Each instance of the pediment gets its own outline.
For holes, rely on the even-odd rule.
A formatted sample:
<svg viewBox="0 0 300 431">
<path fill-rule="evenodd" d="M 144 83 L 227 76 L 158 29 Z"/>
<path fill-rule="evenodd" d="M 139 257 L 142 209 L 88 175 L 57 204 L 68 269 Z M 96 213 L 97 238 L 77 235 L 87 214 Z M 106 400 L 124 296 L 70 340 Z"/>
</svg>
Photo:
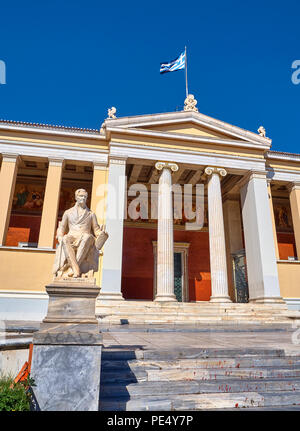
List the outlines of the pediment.
<svg viewBox="0 0 300 431">
<path fill-rule="evenodd" d="M 132 130 L 134 132 L 144 132 L 156 134 L 160 133 L 172 137 L 178 136 L 183 138 L 184 135 L 191 138 L 212 140 L 216 139 L 222 141 L 241 141 L 269 147 L 271 146 L 271 140 L 258 134 L 241 128 L 194 111 L 178 111 L 180 112 L 125 117 L 105 120 L 105 127 L 109 130 L 121 131 L 125 129 L 127 134 Z"/>
</svg>

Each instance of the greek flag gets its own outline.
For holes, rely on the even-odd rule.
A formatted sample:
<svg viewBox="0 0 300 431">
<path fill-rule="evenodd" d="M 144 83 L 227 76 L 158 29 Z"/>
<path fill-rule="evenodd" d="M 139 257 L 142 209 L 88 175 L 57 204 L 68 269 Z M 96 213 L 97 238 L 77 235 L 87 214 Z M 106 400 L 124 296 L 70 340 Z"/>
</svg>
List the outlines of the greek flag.
<svg viewBox="0 0 300 431">
<path fill-rule="evenodd" d="M 160 73 L 163 74 L 163 73 L 175 71 L 180 70 L 185 68 L 185 50 L 184 52 L 180 54 L 180 56 L 176 59 L 170 62 L 166 63 L 160 63 Z"/>
</svg>

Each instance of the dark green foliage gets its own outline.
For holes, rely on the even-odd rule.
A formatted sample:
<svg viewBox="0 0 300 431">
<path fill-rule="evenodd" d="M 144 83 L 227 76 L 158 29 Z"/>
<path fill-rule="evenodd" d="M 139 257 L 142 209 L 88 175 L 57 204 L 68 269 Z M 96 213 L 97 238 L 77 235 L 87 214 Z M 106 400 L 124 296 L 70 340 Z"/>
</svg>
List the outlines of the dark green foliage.
<svg viewBox="0 0 300 431">
<path fill-rule="evenodd" d="M 0 377 L 0 411 L 30 411 L 30 397 L 29 387 L 33 385 L 33 381 L 29 378 L 25 381 L 14 384 L 13 378 L 7 377 Z"/>
</svg>

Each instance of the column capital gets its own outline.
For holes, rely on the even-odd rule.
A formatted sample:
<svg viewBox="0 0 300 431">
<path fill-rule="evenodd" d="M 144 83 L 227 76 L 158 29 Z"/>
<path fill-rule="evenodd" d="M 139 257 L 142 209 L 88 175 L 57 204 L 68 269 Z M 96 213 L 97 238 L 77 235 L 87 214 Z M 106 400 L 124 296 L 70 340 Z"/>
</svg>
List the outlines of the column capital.
<svg viewBox="0 0 300 431">
<path fill-rule="evenodd" d="M 169 169 L 173 172 L 175 172 L 179 169 L 177 164 L 176 163 L 168 162 L 163 162 L 159 161 L 155 163 L 155 168 L 160 171 L 161 170 L 165 168 Z"/>
<path fill-rule="evenodd" d="M 262 179 L 267 181 L 268 179 L 271 180 L 270 178 L 267 178 L 267 171 L 261 170 L 249 170 L 244 176 L 238 183 L 238 185 L 240 189 L 247 183 L 251 180 L 254 179 Z"/>
<path fill-rule="evenodd" d="M 227 171 L 223 168 L 213 167 L 206 167 L 204 173 L 208 176 L 215 174 L 217 174 L 222 177 L 225 177 L 227 175 Z"/>
<path fill-rule="evenodd" d="M 49 165 L 50 166 L 63 167 L 65 160 L 63 158 L 53 157 L 48 157 Z"/>
<path fill-rule="evenodd" d="M 295 181 L 290 183 L 287 185 L 287 188 L 290 193 L 294 190 L 300 190 L 300 183 L 299 181 Z"/>
<path fill-rule="evenodd" d="M 2 153 L 2 162 L 6 162 L 17 163 L 17 165 L 20 161 L 20 155 L 13 153 Z"/>
<path fill-rule="evenodd" d="M 103 162 L 95 162 L 94 160 L 93 165 L 93 169 L 96 170 L 107 170 L 107 164 Z"/>
<path fill-rule="evenodd" d="M 127 157 L 128 156 L 109 156 L 109 164 L 112 165 L 110 164 L 122 165 L 126 165 Z"/>
</svg>

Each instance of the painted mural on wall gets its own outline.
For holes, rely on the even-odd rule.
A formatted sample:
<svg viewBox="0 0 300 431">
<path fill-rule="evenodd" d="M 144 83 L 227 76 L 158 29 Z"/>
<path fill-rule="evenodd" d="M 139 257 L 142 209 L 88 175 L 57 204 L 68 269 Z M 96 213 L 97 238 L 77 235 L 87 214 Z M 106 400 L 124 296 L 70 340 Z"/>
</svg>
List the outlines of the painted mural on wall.
<svg viewBox="0 0 300 431">
<path fill-rule="evenodd" d="M 15 193 L 13 199 L 12 209 L 14 212 L 26 214 L 32 214 L 41 213 L 42 211 L 44 199 L 44 191 L 45 187 L 40 185 L 32 184 L 28 184 L 16 183 Z"/>
<path fill-rule="evenodd" d="M 145 223 L 157 224 L 158 204 L 158 200 L 149 198 L 145 200 L 141 199 L 140 203 L 134 207 L 135 209 L 134 211 L 130 210 L 131 205 L 136 198 L 136 197 L 127 196 L 127 205 L 126 222 L 132 223 L 136 223 L 140 224 Z M 193 202 L 189 208 L 184 209 L 183 204 L 177 206 L 175 200 L 174 207 L 174 225 L 181 226 L 185 226 L 186 223 L 195 221 L 195 215 L 194 218 L 189 218 L 187 214 L 196 214 L 196 203 Z M 208 227 L 208 209 L 206 204 L 204 208 L 204 223 L 203 227 L 206 228 Z M 201 208 L 198 209 L 201 211 Z"/>
<path fill-rule="evenodd" d="M 33 184 L 17 183 L 13 200 L 12 208 L 13 212 L 23 214 L 41 214 L 43 208 L 45 189 L 44 185 Z M 65 210 L 69 208 L 75 204 L 75 191 L 79 188 L 81 188 L 81 185 L 76 184 L 70 186 L 66 185 L 62 185 L 60 194 L 59 207 L 59 215 L 62 215 Z M 91 191 L 89 187 L 85 187 L 89 194 L 88 201 L 88 207 L 90 204 L 90 195 Z"/>
<path fill-rule="evenodd" d="M 293 230 L 292 219 L 291 213 L 290 206 L 288 202 L 280 201 L 275 201 L 273 204 L 274 209 L 274 213 L 276 226 L 276 230 L 280 232 L 292 232 Z"/>
</svg>

